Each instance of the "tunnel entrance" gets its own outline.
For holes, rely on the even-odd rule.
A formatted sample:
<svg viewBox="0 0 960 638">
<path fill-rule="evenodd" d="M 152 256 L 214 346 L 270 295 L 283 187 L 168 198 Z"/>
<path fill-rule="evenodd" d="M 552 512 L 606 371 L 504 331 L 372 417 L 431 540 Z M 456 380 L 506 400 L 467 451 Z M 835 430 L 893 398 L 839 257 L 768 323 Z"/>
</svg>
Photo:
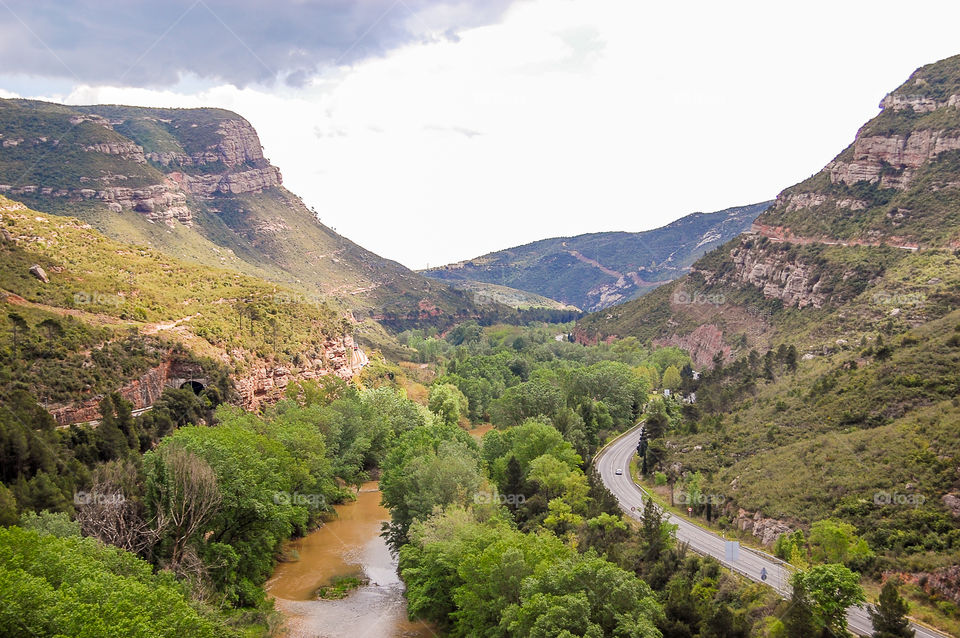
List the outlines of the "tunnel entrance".
<svg viewBox="0 0 960 638">
<path fill-rule="evenodd" d="M 206 388 L 201 382 L 191 380 L 183 383 L 180 387 L 182 389 L 191 389 L 197 396 Z"/>
</svg>

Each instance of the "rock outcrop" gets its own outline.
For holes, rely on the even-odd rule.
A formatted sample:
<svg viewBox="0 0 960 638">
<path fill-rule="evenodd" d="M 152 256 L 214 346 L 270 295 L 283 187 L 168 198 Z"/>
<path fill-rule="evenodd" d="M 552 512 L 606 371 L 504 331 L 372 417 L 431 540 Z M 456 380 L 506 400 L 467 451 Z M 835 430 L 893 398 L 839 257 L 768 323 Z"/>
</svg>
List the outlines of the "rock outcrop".
<svg viewBox="0 0 960 638">
<path fill-rule="evenodd" d="M 905 189 L 910 183 L 917 168 L 947 151 L 960 150 L 960 137 L 957 133 L 938 130 L 921 129 L 907 134 L 858 137 L 853 146 L 852 159 L 837 159 L 827 165 L 831 181 L 852 184 L 859 182 L 879 183 L 881 188 Z"/>
<path fill-rule="evenodd" d="M 30 267 L 29 272 L 32 275 L 43 283 L 49 283 L 49 279 L 46 273 L 42 267 L 37 264 L 35 264 Z"/>
<path fill-rule="evenodd" d="M 949 600 L 956 604 L 960 604 L 960 565 L 954 565 L 931 572 L 884 574 L 885 577 L 895 575 L 903 581 L 916 585 L 931 595 Z"/>
<path fill-rule="evenodd" d="M 690 353 L 691 358 L 697 367 L 703 369 L 712 367 L 714 357 L 719 353 L 725 359 L 730 356 L 732 349 L 723 342 L 723 331 L 714 324 L 706 324 L 698 327 L 690 333 L 683 335 L 674 334 L 669 337 L 655 339 L 652 344 L 657 347 L 675 346 L 685 350 Z"/>
<path fill-rule="evenodd" d="M 740 507 L 733 518 L 733 524 L 738 530 L 750 532 L 759 539 L 761 544 L 766 547 L 771 547 L 780 535 L 793 532 L 793 528 L 787 523 L 777 519 L 765 517 L 760 512 L 752 513 Z"/>
<path fill-rule="evenodd" d="M 349 379 L 359 372 L 366 358 L 349 335 L 343 338 L 327 339 L 316 358 L 305 357 L 298 367 L 276 364 L 258 359 L 246 372 L 232 376 L 239 399 L 238 403 L 248 410 L 254 410 L 266 403 L 272 403 L 282 398 L 284 389 L 293 381 L 315 379 L 330 374 Z M 160 397 L 165 389 L 207 385 L 207 372 L 198 364 L 170 358 L 117 390 L 122 397 L 132 403 L 135 411 L 150 408 Z M 49 405 L 48 410 L 60 426 L 95 421 L 100 418 L 99 406 L 104 396 L 96 396 L 79 403 Z"/>
<path fill-rule="evenodd" d="M 191 175 L 180 172 L 171 173 L 169 177 L 175 183 L 184 190 L 194 195 L 202 197 L 213 197 L 219 194 L 237 194 L 262 191 L 282 184 L 282 180 L 279 170 L 275 167 L 270 166 L 263 168 L 256 168 L 240 172 L 208 175 Z"/>
<path fill-rule="evenodd" d="M 739 282 L 748 284 L 761 289 L 765 297 L 780 299 L 786 307 L 794 305 L 800 308 L 809 306 L 821 308 L 827 300 L 827 295 L 821 292 L 821 281 L 814 276 L 812 267 L 797 261 L 786 259 L 779 253 L 770 253 L 756 246 L 741 244 L 731 250 L 730 257 L 735 269 L 733 273 L 727 276 Z"/>
<path fill-rule="evenodd" d="M 217 130 L 220 140 L 217 144 L 209 146 L 204 150 L 190 154 L 174 152 L 151 152 L 146 154 L 146 159 L 154 163 L 167 167 L 188 167 L 201 166 L 221 162 L 229 169 L 246 164 L 259 168 L 267 167 L 268 163 L 263 156 L 259 138 L 255 130 L 245 119 L 228 119 L 220 122 Z"/>
<path fill-rule="evenodd" d="M 242 405 L 248 409 L 257 409 L 261 404 L 273 402 L 282 398 L 285 387 L 293 381 L 309 380 L 332 374 L 344 379 L 351 379 L 359 370 L 361 357 L 354 354 L 358 351 L 351 336 L 340 339 L 329 339 L 325 341 L 322 352 L 316 358 L 304 357 L 300 366 L 296 368 L 266 363 L 256 365 L 245 373 L 234 378 L 236 388 Z"/>
<path fill-rule="evenodd" d="M 259 138 L 255 130 L 245 119 L 221 119 L 214 131 L 207 132 L 201 139 L 215 140 L 201 150 L 190 153 L 178 152 L 144 152 L 144 148 L 132 140 L 114 139 L 87 144 L 81 148 L 87 153 L 107 155 L 130 163 L 123 174 L 103 170 L 99 173 L 80 177 L 78 181 L 89 183 L 91 187 L 54 187 L 43 184 L 0 184 L 0 193 L 11 195 L 51 196 L 77 202 L 87 200 L 103 202 L 109 210 L 116 212 L 128 210 L 142 214 L 153 223 L 192 225 L 194 216 L 187 197 L 212 198 L 221 195 L 234 195 L 258 192 L 283 185 L 280 171 L 264 158 Z M 95 115 L 84 115 L 70 120 L 76 124 L 89 121 L 113 131 L 115 126 L 127 123 L 126 119 L 111 120 Z M 178 130 L 179 134 L 189 138 L 192 125 L 184 124 Z M 24 140 L 3 139 L 4 146 L 20 145 Z M 144 185 L 145 175 L 157 176 L 158 182 Z M 33 144 L 46 143 L 48 138 L 39 138 Z M 142 184 L 129 187 L 117 183 Z"/>
</svg>

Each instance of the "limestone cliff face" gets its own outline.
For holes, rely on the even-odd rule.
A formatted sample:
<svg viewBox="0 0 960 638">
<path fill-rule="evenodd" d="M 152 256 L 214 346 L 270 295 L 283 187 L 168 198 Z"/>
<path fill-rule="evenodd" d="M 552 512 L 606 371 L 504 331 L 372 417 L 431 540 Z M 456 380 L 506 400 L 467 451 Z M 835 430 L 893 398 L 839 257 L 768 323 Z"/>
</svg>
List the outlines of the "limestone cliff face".
<svg viewBox="0 0 960 638">
<path fill-rule="evenodd" d="M 178 167 L 202 166 L 219 162 L 230 168 L 246 164 L 261 168 L 269 166 L 262 153 L 262 147 L 255 129 L 244 119 L 224 119 L 219 124 L 216 133 L 220 139 L 217 143 L 208 146 L 203 150 L 189 154 L 176 152 L 151 152 L 145 155 L 150 161 L 171 168 Z"/>
<path fill-rule="evenodd" d="M 796 306 L 800 308 L 808 306 L 821 308 L 827 300 L 827 296 L 821 290 L 822 282 L 816 278 L 813 267 L 798 261 L 785 259 L 779 254 L 771 254 L 759 247 L 741 244 L 730 251 L 730 258 L 735 268 L 730 278 L 741 283 L 746 283 L 761 289 L 765 297 L 779 299 L 787 306 Z"/>
<path fill-rule="evenodd" d="M 718 326 L 711 324 L 705 324 L 698 327 L 688 334 L 680 335 L 675 333 L 669 337 L 660 338 L 653 341 L 653 345 L 657 347 L 675 346 L 687 351 L 696 366 L 701 369 L 710 369 L 713 365 L 713 358 L 719 353 L 725 358 L 729 358 L 732 348 L 723 342 L 723 332 Z"/>
<path fill-rule="evenodd" d="M 764 516 L 759 512 L 754 513 L 738 507 L 735 513 L 732 507 L 728 507 L 724 512 L 733 519 L 733 526 L 742 531 L 747 531 L 757 538 L 764 547 L 772 547 L 779 536 L 791 533 L 795 529 L 785 521 Z"/>
<path fill-rule="evenodd" d="M 838 158 L 826 166 L 832 183 L 853 184 L 864 181 L 879 184 L 881 188 L 907 189 L 917 168 L 945 152 L 960 149 L 960 134 L 955 130 L 939 128 L 925 128 L 893 134 L 872 134 L 870 127 L 864 127 L 857 135 L 850 157 Z M 960 105 L 960 95 L 950 95 L 947 99 L 939 100 L 929 96 L 893 93 L 886 96 L 880 104 L 881 109 L 893 111 L 909 111 L 916 114 L 927 114 L 943 110 L 949 110 L 948 116 L 954 115 Z"/>
<path fill-rule="evenodd" d="M 306 357 L 298 367 L 286 366 L 259 359 L 243 373 L 232 375 L 238 398 L 238 403 L 248 410 L 254 410 L 264 404 L 272 403 L 282 398 L 285 387 L 293 381 L 316 379 L 331 373 L 347 380 L 358 374 L 366 358 L 349 335 L 343 338 L 331 338 L 326 340 L 318 357 L 314 359 Z M 170 358 L 116 390 L 122 397 L 132 403 L 134 411 L 149 409 L 167 388 L 180 388 L 193 382 L 207 385 L 207 372 L 200 365 Z M 48 410 L 60 426 L 99 420 L 100 416 L 99 406 L 103 396 L 96 396 L 80 403 L 48 405 Z M 241 358 L 243 353 L 233 353 Z"/>
<path fill-rule="evenodd" d="M 246 409 L 257 409 L 261 404 L 274 402 L 282 398 L 285 387 L 293 381 L 309 380 L 332 374 L 344 379 L 349 379 L 359 372 L 361 356 L 352 338 L 348 334 L 345 338 L 327 339 L 318 358 L 306 358 L 298 368 L 276 365 L 265 362 L 259 363 L 246 372 L 234 377 L 235 386 L 240 397 L 240 402 Z"/>
<path fill-rule="evenodd" d="M 77 202 L 86 200 L 103 202 L 113 212 L 128 210 L 142 214 L 153 223 L 192 225 L 194 214 L 188 201 L 189 197 L 208 199 L 220 196 L 259 192 L 282 185 L 281 172 L 264 158 L 258 135 L 250 123 L 238 116 L 219 120 L 214 127 L 206 122 L 203 135 L 192 132 L 198 125 L 188 121 L 178 122 L 166 144 L 176 146 L 181 143 L 193 149 L 190 153 L 177 151 L 147 152 L 135 141 L 120 134 L 132 122 L 167 122 L 154 117 L 139 115 L 133 108 L 128 115 L 107 118 L 96 114 L 77 115 L 69 120 L 74 126 L 89 123 L 105 129 L 103 141 L 85 144 L 81 149 L 90 167 L 90 174 L 79 177 L 76 183 L 53 186 L 41 183 L 0 184 L 0 193 L 12 196 L 25 195 L 51 196 Z M 60 145 L 60 140 L 41 137 L 35 139 L 5 138 L 0 134 L 4 148 L 28 145 L 45 154 Z M 109 170 L 100 168 L 104 162 L 115 168 Z"/>
</svg>

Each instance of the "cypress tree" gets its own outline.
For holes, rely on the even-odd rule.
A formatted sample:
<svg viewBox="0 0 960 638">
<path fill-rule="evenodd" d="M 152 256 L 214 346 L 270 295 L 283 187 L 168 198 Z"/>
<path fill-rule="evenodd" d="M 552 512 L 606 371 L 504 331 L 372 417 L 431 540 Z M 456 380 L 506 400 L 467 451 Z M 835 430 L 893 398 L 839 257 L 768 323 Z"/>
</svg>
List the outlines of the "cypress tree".
<svg viewBox="0 0 960 638">
<path fill-rule="evenodd" d="M 909 612 L 909 605 L 898 592 L 896 579 L 890 578 L 884 583 L 877 605 L 868 610 L 874 630 L 873 638 L 912 638 L 916 635 L 905 615 Z"/>
</svg>

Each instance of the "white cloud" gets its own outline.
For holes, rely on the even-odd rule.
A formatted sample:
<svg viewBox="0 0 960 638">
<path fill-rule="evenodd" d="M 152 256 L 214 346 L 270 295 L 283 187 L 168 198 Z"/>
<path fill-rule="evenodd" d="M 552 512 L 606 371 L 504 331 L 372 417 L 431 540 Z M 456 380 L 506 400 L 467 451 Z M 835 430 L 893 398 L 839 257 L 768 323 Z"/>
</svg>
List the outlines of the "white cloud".
<svg viewBox="0 0 960 638">
<path fill-rule="evenodd" d="M 405 46 L 384 57 L 329 71 L 301 89 L 221 86 L 196 90 L 190 80 L 169 91 L 78 87 L 65 99 L 72 103 L 110 102 L 175 106 L 216 106 L 237 110 L 258 128 L 269 158 L 282 169 L 286 185 L 318 210 L 323 221 L 369 249 L 414 267 L 448 262 L 544 237 L 607 230 L 639 230 L 659 226 L 693 210 L 711 210 L 763 200 L 818 170 L 852 140 L 857 127 L 877 112 L 876 104 L 917 66 L 957 53 L 953 29 L 960 7 L 918 3 L 909 11 L 875 2 L 812 2 L 791 8 L 768 2 L 728 3 L 647 3 L 623 0 L 540 0 L 515 5 L 499 24 L 462 31 L 458 37 Z"/>
</svg>

